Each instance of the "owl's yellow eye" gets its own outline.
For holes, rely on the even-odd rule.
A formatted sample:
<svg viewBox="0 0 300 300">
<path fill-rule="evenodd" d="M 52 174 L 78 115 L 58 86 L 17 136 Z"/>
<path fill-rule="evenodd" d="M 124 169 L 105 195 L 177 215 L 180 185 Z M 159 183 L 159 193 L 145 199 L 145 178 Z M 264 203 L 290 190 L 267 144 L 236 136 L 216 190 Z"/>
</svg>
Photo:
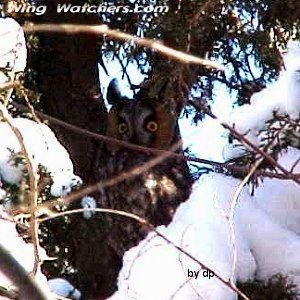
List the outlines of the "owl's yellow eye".
<svg viewBox="0 0 300 300">
<path fill-rule="evenodd" d="M 157 122 L 153 121 L 149 121 L 146 126 L 146 129 L 150 132 L 156 132 L 158 130 L 158 126 Z"/>
<path fill-rule="evenodd" d="M 120 134 L 125 134 L 123 133 L 127 132 L 128 128 L 126 124 L 127 123 L 120 123 L 118 126 L 118 130 Z"/>
</svg>

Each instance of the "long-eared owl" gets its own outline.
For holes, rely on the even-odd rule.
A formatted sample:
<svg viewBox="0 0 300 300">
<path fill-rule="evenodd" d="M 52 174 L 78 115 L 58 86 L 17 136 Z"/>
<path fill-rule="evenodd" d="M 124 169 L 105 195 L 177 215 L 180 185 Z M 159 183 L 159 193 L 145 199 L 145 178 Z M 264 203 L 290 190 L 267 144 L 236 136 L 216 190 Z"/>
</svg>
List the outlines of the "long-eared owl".
<svg viewBox="0 0 300 300">
<path fill-rule="evenodd" d="M 188 168 L 184 160 L 169 158 L 138 176 L 129 177 L 122 182 L 100 190 L 97 202 L 98 207 L 120 210 L 135 214 L 146 219 L 155 226 L 170 223 L 175 211 L 179 204 L 187 199 L 189 195 L 192 181 Z M 116 80 L 112 80 L 107 91 L 107 99 L 111 107 L 107 115 L 107 135 L 129 143 L 166 150 L 180 138 L 176 115 L 166 102 L 160 102 L 159 97 L 149 97 L 146 91 L 141 89 L 134 99 L 130 99 L 121 95 L 117 86 Z M 83 237 L 79 248 L 83 256 L 81 261 L 77 261 L 76 266 L 82 273 L 81 280 L 83 285 L 87 286 L 97 282 L 96 288 L 104 294 L 109 294 L 115 289 L 117 276 L 121 266 L 124 252 L 139 242 L 147 234 L 148 230 L 136 221 L 123 216 L 111 214 L 98 214 L 86 223 L 90 232 L 94 232 L 90 238 Z M 125 148 L 112 144 L 106 144 L 105 149 L 100 153 L 97 163 L 97 178 L 101 180 L 115 177 L 122 172 L 141 166 L 155 155 L 148 153 Z M 87 244 L 97 243 L 93 251 Z M 98 274 L 91 274 L 91 268 Z M 90 255 L 94 258 L 87 259 Z"/>
<path fill-rule="evenodd" d="M 161 149 L 166 149 L 177 139 L 179 139 L 179 133 L 177 123 L 177 118 L 171 110 L 166 104 L 160 103 L 156 100 L 146 101 L 145 98 L 139 100 L 129 99 L 121 95 L 118 88 L 116 79 L 113 79 L 108 87 L 107 96 L 107 100 L 112 106 L 108 114 L 107 131 L 107 135 L 125 141 L 135 144 Z"/>
</svg>

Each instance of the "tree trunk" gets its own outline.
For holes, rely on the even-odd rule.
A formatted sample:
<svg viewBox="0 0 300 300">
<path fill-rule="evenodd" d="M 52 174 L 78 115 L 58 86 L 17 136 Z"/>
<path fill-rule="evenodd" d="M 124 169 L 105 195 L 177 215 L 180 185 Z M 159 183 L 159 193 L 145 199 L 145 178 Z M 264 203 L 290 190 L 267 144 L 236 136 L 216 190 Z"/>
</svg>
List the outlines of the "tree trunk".
<svg viewBox="0 0 300 300">
<path fill-rule="evenodd" d="M 48 33 L 39 35 L 39 50 L 32 63 L 31 67 L 37 71 L 37 83 L 42 94 L 41 103 L 44 112 L 67 122 L 95 132 L 105 133 L 106 111 L 102 96 L 99 96 L 97 61 L 98 56 L 97 37 L 88 35 L 69 35 Z M 80 214 L 71 217 L 70 225 L 58 228 L 59 223 L 50 228 L 57 234 L 53 243 L 58 243 L 61 249 L 68 248 L 67 259 L 78 272 L 77 282 L 86 299 L 95 298 L 98 293 L 106 297 L 115 290 L 117 275 L 122 263 L 122 257 L 125 251 L 131 246 L 130 236 L 115 234 L 109 231 L 114 222 L 118 223 L 118 228 L 122 229 L 126 223 L 120 218 L 104 219 L 101 214 L 91 220 L 86 220 Z M 121 202 L 112 207 L 130 211 L 130 202 L 123 205 L 132 193 L 139 194 L 135 189 L 139 190 L 151 176 L 164 179 L 155 187 L 155 193 L 162 198 L 154 201 L 152 193 L 144 188 L 137 199 L 149 201 L 149 207 L 153 201 L 157 203 L 157 212 L 164 212 L 169 204 L 171 213 L 159 219 L 154 212 L 154 217 L 149 219 L 155 225 L 168 224 L 178 205 L 188 197 L 192 181 L 186 163 L 182 161 L 171 160 L 140 177 L 124 184 Z M 75 172 L 83 178 L 86 183 L 91 183 L 106 178 L 107 174 L 113 176 L 117 176 L 120 160 L 127 167 L 146 161 L 143 155 L 130 153 L 111 159 L 109 151 L 101 151 L 102 145 L 80 134 L 72 133 L 64 128 L 51 125 L 59 139 L 69 152 L 75 167 Z M 188 93 L 187 88 L 182 94 L 182 83 L 187 80 L 190 70 L 179 64 L 168 62 L 169 70 L 174 66 L 178 75 L 168 83 L 168 91 L 172 91 L 170 102 L 177 113 L 182 109 Z M 72 14 L 57 14 L 55 10 L 56 1 L 47 1 L 47 13 L 37 18 L 36 22 L 65 23 L 99 23 L 94 15 Z M 95 163 L 97 156 L 101 156 L 101 161 L 113 170 L 111 174 L 104 169 L 100 171 L 95 169 Z M 105 195 L 97 203 L 102 203 L 104 198 L 114 197 L 120 191 L 118 185 L 109 190 L 104 191 Z M 134 245 L 148 232 L 140 233 L 138 223 L 127 227 L 134 227 L 138 238 L 134 239 Z M 125 239 L 123 253 L 117 253 L 113 246 Z M 156 66 L 157 70 L 162 70 L 160 78 L 168 77 L 164 72 L 158 61 Z M 174 194 L 170 194 L 163 181 L 174 187 Z M 154 71 L 149 82 L 150 86 L 155 84 L 155 78 Z M 60 2 L 75 4 L 73 1 L 65 0 Z M 161 60 L 162 66 L 166 66 L 165 61 Z M 111 161 L 115 162 L 112 166 L 108 166 Z M 126 155 L 131 156 L 130 160 L 126 159 Z M 185 79 L 181 82 L 183 73 Z M 163 98 L 169 98 L 166 93 Z M 190 77 L 188 87 L 192 81 Z"/>
<path fill-rule="evenodd" d="M 76 35 L 54 34 L 48 33 L 39 35 L 39 51 L 32 66 L 37 72 L 37 83 L 41 93 L 41 105 L 45 113 L 67 122 L 89 130 L 94 132 L 103 133 L 106 110 L 101 96 L 99 90 L 99 83 L 97 62 L 98 56 L 98 39 L 93 35 Z M 94 182 L 94 169 L 93 158 L 97 150 L 100 145 L 89 138 L 60 127 L 51 124 L 59 139 L 69 152 L 75 168 L 75 173 L 81 176 L 86 183 Z M 65 13 L 58 14 L 55 9 L 57 4 L 56 1 L 47 1 L 47 11 L 45 15 L 37 17 L 36 22 L 67 23 L 77 24 L 84 23 L 96 24 L 97 18 L 92 15 Z M 74 1 L 61 1 L 61 2 L 74 4 Z"/>
</svg>

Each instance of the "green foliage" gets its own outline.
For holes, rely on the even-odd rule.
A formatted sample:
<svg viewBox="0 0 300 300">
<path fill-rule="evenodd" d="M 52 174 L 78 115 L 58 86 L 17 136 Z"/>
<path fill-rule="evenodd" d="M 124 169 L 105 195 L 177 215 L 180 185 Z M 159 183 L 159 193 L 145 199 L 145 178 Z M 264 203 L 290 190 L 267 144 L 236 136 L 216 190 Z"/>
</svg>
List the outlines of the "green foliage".
<svg viewBox="0 0 300 300">
<path fill-rule="evenodd" d="M 184 82 L 176 94 L 186 95 L 185 85 L 191 89 L 191 80 L 200 93 L 199 99 L 194 99 L 196 104 L 202 101 L 211 101 L 214 97 L 213 90 L 216 83 L 224 83 L 230 92 L 234 91 L 237 98 L 235 102 L 239 105 L 248 103 L 253 93 L 261 90 L 266 84 L 278 76 L 278 72 L 282 67 L 282 58 L 280 52 L 290 38 L 295 38 L 299 35 L 300 21 L 300 1 L 292 0 L 286 2 L 266 0 L 255 1 L 225 0 L 208 1 L 204 0 L 168 1 L 156 1 L 146 2 L 156 5 L 168 5 L 169 9 L 167 13 L 158 14 L 132 13 L 100 14 L 100 21 L 112 27 L 135 35 L 163 41 L 166 45 L 188 52 L 200 57 L 207 56 L 224 64 L 227 69 L 226 73 L 216 72 L 203 68 L 188 67 L 189 71 L 181 74 Z M 140 48 L 131 43 L 119 42 L 105 38 L 100 54 L 105 55 L 113 53 L 113 57 L 123 61 L 126 71 L 126 66 L 129 61 L 135 60 L 141 72 L 149 74 L 155 73 L 155 76 L 160 74 L 164 77 L 177 76 L 175 67 L 166 59 L 159 54 L 153 53 L 150 49 Z M 116 2 L 120 5 L 128 5 L 132 7 L 136 5 L 145 5 L 145 1 L 134 1 L 125 0 Z M 203 112 L 192 109 L 195 121 L 202 120 Z M 196 83 L 192 78 L 196 75 Z M 93 1 L 98 4 L 103 2 Z"/>
<path fill-rule="evenodd" d="M 299 299 L 300 294 L 296 289 L 295 285 L 285 277 L 279 274 L 277 274 L 265 281 L 259 280 L 250 281 L 238 284 L 238 288 L 242 290 L 250 299 L 257 300 L 294 300 Z M 237 299 L 242 300 L 242 298 L 240 297 Z"/>
<path fill-rule="evenodd" d="M 9 205 L 12 203 L 17 203 L 20 195 L 20 189 L 19 185 L 6 183 L 5 182 L 3 183 L 1 188 L 5 190 L 5 197 L 1 199 L 0 204 L 2 204 L 5 206 Z"/>
<path fill-rule="evenodd" d="M 201 100 L 209 101 L 213 99 L 213 90 L 216 82 L 220 82 L 226 85 L 230 91 L 235 91 L 237 95 L 237 103 L 240 105 L 248 102 L 252 94 L 258 91 L 277 76 L 282 64 L 280 49 L 285 46 L 288 39 L 298 37 L 300 25 L 300 2 L 296 0 L 289 0 L 285 2 L 268 0 L 253 1 L 247 0 L 218 0 L 214 1 L 200 0 L 170 1 L 154 0 L 150 1 L 138 0 L 121 0 L 113 2 L 114 6 L 128 6 L 131 10 L 138 5 L 142 6 L 153 5 L 165 5 L 169 6 L 169 11 L 163 13 L 121 12 L 101 12 L 98 17 L 101 23 L 108 24 L 110 28 L 120 30 L 138 36 L 158 40 L 162 40 L 165 44 L 201 57 L 207 56 L 224 64 L 227 70 L 226 74 L 202 68 L 198 68 L 186 73 L 186 77 L 192 77 L 191 72 L 197 75 L 196 85 L 201 94 Z M 174 68 L 170 66 L 170 61 L 165 59 L 150 49 L 141 48 L 130 42 L 120 42 L 106 37 L 101 40 L 100 61 L 105 57 L 117 58 L 124 65 L 125 73 L 127 64 L 134 60 L 142 73 L 150 74 L 152 70 L 171 76 Z M 32 61 L 33 65 L 40 63 L 44 60 L 48 60 L 46 51 L 39 49 L 38 40 L 35 35 L 28 35 L 28 42 L 31 58 L 39 61 Z M 38 92 L 35 69 L 27 69 L 25 84 L 29 90 Z M 78 0 L 71 4 L 78 5 L 88 3 L 92 5 L 107 5 L 107 1 L 97 0 L 86 1 Z M 203 114 L 192 109 L 196 121 L 203 119 Z M 32 102 L 37 105 L 40 94 L 31 95 Z M 23 97 L 19 94 L 15 97 L 21 101 Z M 189 88 L 190 84 L 187 79 L 183 78 Z M 38 48 L 40 55 L 33 55 Z M 183 96 L 187 93 L 183 91 Z"/>
<path fill-rule="evenodd" d="M 66 229 L 70 222 L 70 218 L 66 216 L 58 219 L 51 220 L 45 223 L 41 223 L 39 227 L 39 239 L 41 244 L 46 250 L 49 256 L 56 259 L 53 261 L 46 261 L 44 266 L 48 266 L 47 271 L 50 274 L 55 277 L 65 276 L 72 280 L 72 275 L 76 272 L 69 264 L 67 257 L 68 257 L 68 249 L 60 245 L 57 241 L 66 235 Z M 3 205 L 4 209 L 8 210 L 30 205 L 28 178 L 28 171 L 23 167 L 25 158 L 18 153 L 11 152 L 11 157 L 12 165 L 19 167 L 22 171 L 22 178 L 20 183 L 14 184 L 4 181 L 0 174 L 1 182 L 1 187 L 5 192 L 4 197 L 0 199 L 0 205 Z M 39 180 L 38 181 L 38 204 L 47 201 L 57 199 L 51 195 L 50 188 L 53 183 L 53 180 L 50 174 L 44 166 L 39 165 L 37 172 Z M 30 234 L 28 234 L 29 227 L 28 224 L 29 219 L 22 220 L 24 226 L 19 225 L 19 229 L 21 234 L 25 240 L 29 240 Z M 53 209 L 57 211 L 62 211 L 66 210 L 66 207 L 57 205 Z"/>
<path fill-rule="evenodd" d="M 14 207 L 15 208 L 21 205 L 30 205 L 30 201 L 28 193 L 29 191 L 29 175 L 27 170 L 25 166 L 25 160 L 24 156 L 19 153 L 15 153 L 11 150 L 11 165 L 17 168 L 22 171 L 22 178 L 18 184 L 6 182 L 2 177 L 0 172 L 1 188 L 5 190 L 5 195 L 4 199 L 1 199 L 0 204 L 2 204 L 9 209 Z M 50 188 L 53 181 L 49 173 L 44 166 L 39 165 L 37 172 L 39 180 L 38 181 L 38 189 L 39 193 L 38 198 L 38 203 L 49 200 L 54 198 L 50 193 Z"/>
</svg>

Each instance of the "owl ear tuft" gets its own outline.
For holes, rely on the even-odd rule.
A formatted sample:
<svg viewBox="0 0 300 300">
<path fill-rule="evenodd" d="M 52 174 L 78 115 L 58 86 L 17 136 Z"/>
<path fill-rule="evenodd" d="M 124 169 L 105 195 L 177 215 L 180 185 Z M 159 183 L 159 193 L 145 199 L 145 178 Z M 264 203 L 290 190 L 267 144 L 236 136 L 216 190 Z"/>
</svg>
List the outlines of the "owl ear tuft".
<svg viewBox="0 0 300 300">
<path fill-rule="evenodd" d="M 109 104 L 114 105 L 115 105 L 121 102 L 123 98 L 120 91 L 118 81 L 115 77 L 114 79 L 112 79 L 108 87 L 107 92 L 107 100 Z"/>
</svg>

